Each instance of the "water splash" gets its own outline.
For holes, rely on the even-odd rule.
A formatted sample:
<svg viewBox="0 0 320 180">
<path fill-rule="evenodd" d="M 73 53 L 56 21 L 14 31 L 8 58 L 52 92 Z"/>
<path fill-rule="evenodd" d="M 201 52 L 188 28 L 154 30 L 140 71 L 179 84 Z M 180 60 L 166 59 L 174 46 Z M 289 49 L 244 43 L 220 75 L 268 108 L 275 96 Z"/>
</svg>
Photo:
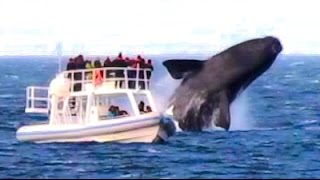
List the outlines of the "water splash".
<svg viewBox="0 0 320 180">
<path fill-rule="evenodd" d="M 238 97 L 237 97 L 231 105 L 230 109 L 231 121 L 230 130 L 249 130 L 254 128 L 254 122 L 252 117 L 249 111 L 250 105 L 249 107 L 248 97 L 248 93 L 249 92 L 245 91 Z"/>
<path fill-rule="evenodd" d="M 151 89 L 151 91 L 154 96 L 154 100 L 155 100 L 158 111 L 162 112 L 166 111 L 169 107 L 169 103 L 170 99 L 173 94 L 175 89 L 177 88 L 180 83 L 180 81 L 178 80 L 174 80 L 168 73 L 167 75 L 154 81 L 155 83 Z"/>
<path fill-rule="evenodd" d="M 169 106 L 170 99 L 172 96 L 175 90 L 178 86 L 180 84 L 181 80 L 174 80 L 170 75 L 165 73 L 164 69 L 163 68 L 160 74 L 159 72 L 159 75 L 155 77 L 153 81 L 154 83 L 151 88 L 151 92 L 153 95 L 155 103 L 159 112 L 163 112 L 164 113 L 171 118 L 172 118 L 176 128 L 177 132 L 181 132 L 182 131 L 179 126 L 177 120 L 176 122 L 173 118 L 172 111 Z"/>
</svg>

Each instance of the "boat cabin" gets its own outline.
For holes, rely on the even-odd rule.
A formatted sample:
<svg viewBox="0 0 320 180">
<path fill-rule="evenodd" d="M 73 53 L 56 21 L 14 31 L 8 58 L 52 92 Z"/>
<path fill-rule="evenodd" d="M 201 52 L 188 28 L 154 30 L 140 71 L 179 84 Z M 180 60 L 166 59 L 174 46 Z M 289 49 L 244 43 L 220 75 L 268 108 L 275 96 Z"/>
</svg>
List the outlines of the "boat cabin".
<svg viewBox="0 0 320 180">
<path fill-rule="evenodd" d="M 148 73 L 152 73 L 149 69 L 128 67 L 124 68 L 116 67 L 109 67 L 105 68 L 99 68 L 78 70 L 66 71 L 61 72 L 53 79 L 48 87 L 31 86 L 27 87 L 26 102 L 26 107 L 25 111 L 28 113 L 40 113 L 49 115 L 49 124 L 85 124 L 112 119 L 121 118 L 128 116 L 139 116 L 150 113 L 156 113 L 157 109 L 149 89 L 149 78 Z"/>
</svg>

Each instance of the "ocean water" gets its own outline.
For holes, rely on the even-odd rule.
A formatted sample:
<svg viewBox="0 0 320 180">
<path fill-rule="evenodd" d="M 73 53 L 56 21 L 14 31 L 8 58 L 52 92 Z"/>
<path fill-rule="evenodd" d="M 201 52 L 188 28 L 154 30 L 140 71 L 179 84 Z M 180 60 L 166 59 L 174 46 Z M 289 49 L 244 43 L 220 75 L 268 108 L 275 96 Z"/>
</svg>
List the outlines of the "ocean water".
<svg viewBox="0 0 320 180">
<path fill-rule="evenodd" d="M 30 85 L 49 85 L 50 79 L 55 76 L 58 66 L 56 59 L 52 58 L 24 58 L 2 57 L 0 61 L 0 178 L 320 178 L 320 161 L 318 157 L 320 150 L 320 57 L 304 56 L 280 56 L 269 70 L 255 81 L 244 93 L 233 106 L 233 119 L 231 131 L 208 131 L 199 133 L 189 132 L 179 132 L 163 144 L 153 144 L 135 143 L 131 144 L 109 143 L 61 143 L 39 144 L 19 142 L 16 140 L 15 133 L 20 124 L 25 123 L 43 121 L 47 118 L 40 116 L 34 116 L 24 113 L 25 103 L 25 88 Z M 178 83 L 170 78 L 160 62 L 168 57 L 157 56 L 153 58 L 156 65 L 153 77 L 154 85 L 154 91 L 158 104 L 163 104 L 170 95 Z"/>
</svg>

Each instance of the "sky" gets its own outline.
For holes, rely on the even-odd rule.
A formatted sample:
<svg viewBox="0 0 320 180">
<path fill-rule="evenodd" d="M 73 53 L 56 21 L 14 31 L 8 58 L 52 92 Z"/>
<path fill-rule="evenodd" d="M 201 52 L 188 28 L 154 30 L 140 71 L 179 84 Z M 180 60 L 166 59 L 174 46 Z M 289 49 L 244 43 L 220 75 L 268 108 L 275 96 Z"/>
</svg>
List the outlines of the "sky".
<svg viewBox="0 0 320 180">
<path fill-rule="evenodd" d="M 116 54 L 121 51 L 126 54 L 137 54 L 216 53 L 244 40 L 271 35 L 279 38 L 283 45 L 283 54 L 320 54 L 320 25 L 318 15 L 319 5 L 318 0 L 177 0 L 27 0 L 0 0 L 0 55 L 55 55 L 57 42 L 62 42 L 63 54 L 70 55 L 81 53 L 85 55 L 109 55 Z"/>
</svg>

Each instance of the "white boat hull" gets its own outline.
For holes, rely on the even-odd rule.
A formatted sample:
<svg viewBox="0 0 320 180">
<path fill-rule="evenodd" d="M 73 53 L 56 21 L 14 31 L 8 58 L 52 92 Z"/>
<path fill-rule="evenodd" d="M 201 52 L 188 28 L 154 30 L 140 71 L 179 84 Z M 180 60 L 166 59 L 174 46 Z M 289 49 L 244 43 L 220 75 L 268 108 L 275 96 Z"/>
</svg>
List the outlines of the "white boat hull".
<svg viewBox="0 0 320 180">
<path fill-rule="evenodd" d="M 172 121 L 163 121 L 161 116 L 145 116 L 143 115 L 139 118 L 133 119 L 133 117 L 129 117 L 120 119 L 106 120 L 98 121 L 97 123 L 86 125 L 53 125 L 45 124 L 24 126 L 18 129 L 17 134 L 17 139 L 20 141 L 29 141 L 39 143 L 62 142 L 87 142 L 91 141 L 100 142 L 110 142 L 114 141 L 124 143 L 138 142 L 149 143 L 160 141 L 165 141 L 170 136 L 174 134 L 175 129 L 171 127 L 173 123 Z M 169 124 L 170 128 L 163 128 Z"/>
</svg>

